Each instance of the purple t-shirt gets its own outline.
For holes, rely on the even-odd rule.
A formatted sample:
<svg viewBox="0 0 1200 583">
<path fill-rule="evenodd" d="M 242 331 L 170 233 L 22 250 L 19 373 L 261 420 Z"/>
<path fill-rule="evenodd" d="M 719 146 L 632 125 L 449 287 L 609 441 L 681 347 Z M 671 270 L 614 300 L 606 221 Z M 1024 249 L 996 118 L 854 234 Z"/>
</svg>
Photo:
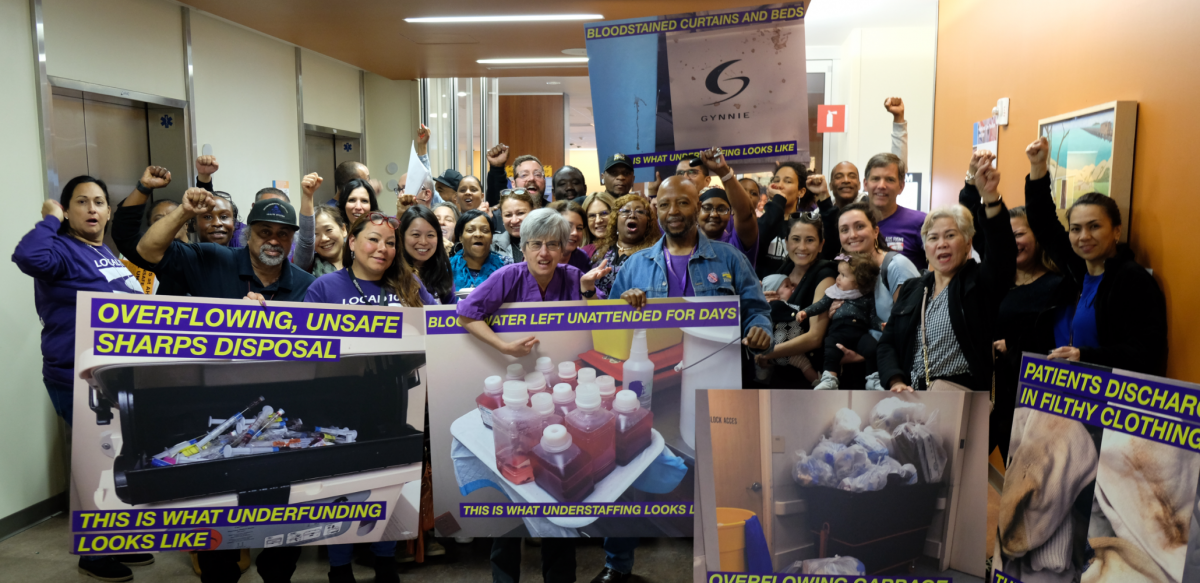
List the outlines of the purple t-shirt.
<svg viewBox="0 0 1200 583">
<path fill-rule="evenodd" d="M 566 301 L 581 299 L 580 280 L 583 274 L 575 267 L 565 264 L 558 264 L 544 295 L 525 261 L 500 268 L 457 304 L 457 315 L 479 320 L 494 313 L 502 304 L 514 302 Z"/>
<path fill-rule="evenodd" d="M 695 295 L 693 287 L 690 283 L 688 271 L 688 264 L 692 255 L 676 256 L 671 254 L 664 245 L 664 253 L 667 260 L 668 274 L 668 297 L 690 297 Z"/>
<path fill-rule="evenodd" d="M 75 349 L 75 333 L 77 293 L 83 291 L 143 294 L 141 286 L 125 265 L 105 246 L 92 246 L 69 236 L 56 234 L 61 224 L 55 216 L 49 214 L 21 239 L 12 257 L 20 270 L 35 279 L 35 308 L 43 327 L 41 335 L 41 345 L 43 356 L 43 375 L 54 381 L 67 384 L 72 383 Z"/>
<path fill-rule="evenodd" d="M 355 278 L 362 289 L 361 293 L 351 280 L 349 272 L 344 268 L 317 278 L 308 288 L 304 301 L 310 303 L 319 303 L 386 306 L 403 306 L 404 304 L 391 288 L 385 294 L 378 282 Z M 418 280 L 420 297 L 423 305 L 437 305 L 436 300 Z"/>
<path fill-rule="evenodd" d="M 727 228 L 722 234 L 718 241 L 727 243 L 733 246 L 740 251 L 746 256 L 752 268 L 756 266 L 756 260 L 758 243 L 758 239 L 756 238 L 753 248 L 747 249 L 743 242 L 734 230 Z M 728 224 L 732 225 L 733 222 L 732 217 Z"/>
<path fill-rule="evenodd" d="M 588 254 L 580 248 L 576 248 L 572 253 L 567 263 L 568 264 L 575 267 L 584 273 L 586 273 L 591 270 L 591 267 Z"/>
<path fill-rule="evenodd" d="M 920 231 L 926 217 L 926 213 L 899 206 L 894 214 L 879 222 L 879 229 L 889 248 L 900 253 L 910 260 L 920 270 L 924 270 L 928 267 Z"/>
</svg>

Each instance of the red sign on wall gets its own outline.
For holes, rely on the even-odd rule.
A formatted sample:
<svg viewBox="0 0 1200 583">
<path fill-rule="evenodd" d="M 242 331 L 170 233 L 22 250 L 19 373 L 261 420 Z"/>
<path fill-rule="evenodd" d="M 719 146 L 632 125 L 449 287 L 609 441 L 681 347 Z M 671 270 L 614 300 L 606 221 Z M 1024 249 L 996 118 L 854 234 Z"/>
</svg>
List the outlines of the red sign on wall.
<svg viewBox="0 0 1200 583">
<path fill-rule="evenodd" d="M 818 105 L 817 118 L 818 133 L 840 133 L 845 131 L 845 119 L 846 105 Z"/>
</svg>

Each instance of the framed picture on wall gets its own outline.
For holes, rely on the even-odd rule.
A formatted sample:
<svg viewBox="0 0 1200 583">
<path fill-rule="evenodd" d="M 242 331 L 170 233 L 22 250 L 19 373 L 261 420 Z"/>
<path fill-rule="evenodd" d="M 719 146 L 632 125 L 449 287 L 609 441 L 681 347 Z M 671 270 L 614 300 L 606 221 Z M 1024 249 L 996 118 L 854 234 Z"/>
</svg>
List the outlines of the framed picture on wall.
<svg viewBox="0 0 1200 583">
<path fill-rule="evenodd" d="M 1046 136 L 1049 142 L 1049 171 L 1052 182 L 1052 191 L 1062 216 L 1078 197 L 1090 192 L 1097 192 L 1114 198 L 1127 222 L 1129 217 L 1138 105 L 1136 101 L 1114 101 L 1072 112 L 1039 120 L 1039 136 Z M 1122 241 L 1128 241 L 1128 229 L 1122 229 Z"/>
</svg>

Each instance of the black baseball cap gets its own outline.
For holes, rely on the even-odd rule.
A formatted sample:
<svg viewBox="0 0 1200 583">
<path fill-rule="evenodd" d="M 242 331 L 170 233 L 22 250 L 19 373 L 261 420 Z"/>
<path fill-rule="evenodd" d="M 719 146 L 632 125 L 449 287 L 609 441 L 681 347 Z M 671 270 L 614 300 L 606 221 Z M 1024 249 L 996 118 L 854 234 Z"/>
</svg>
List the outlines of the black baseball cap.
<svg viewBox="0 0 1200 583">
<path fill-rule="evenodd" d="M 613 167 L 619 165 L 623 165 L 632 170 L 634 169 L 633 165 L 625 155 L 620 153 L 615 153 L 608 157 L 604 166 L 604 171 L 606 172 Z"/>
<path fill-rule="evenodd" d="M 463 176 L 461 173 L 453 169 L 446 169 L 442 175 L 434 178 L 435 181 L 453 190 L 457 190 Z"/>
<path fill-rule="evenodd" d="M 276 199 L 264 199 L 254 203 L 247 218 L 247 224 L 253 224 L 257 222 L 270 222 L 290 226 L 298 229 L 298 216 L 293 206 L 289 203 Z"/>
</svg>

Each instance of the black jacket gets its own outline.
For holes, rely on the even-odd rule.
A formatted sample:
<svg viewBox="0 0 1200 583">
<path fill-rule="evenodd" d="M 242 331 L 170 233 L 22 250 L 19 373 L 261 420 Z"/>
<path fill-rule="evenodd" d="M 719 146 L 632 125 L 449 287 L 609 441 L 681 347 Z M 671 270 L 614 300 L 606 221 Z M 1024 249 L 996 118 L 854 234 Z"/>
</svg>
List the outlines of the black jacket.
<svg viewBox="0 0 1200 583">
<path fill-rule="evenodd" d="M 1167 318 L 1165 298 L 1153 276 L 1137 262 L 1128 246 L 1120 244 L 1115 256 L 1106 260 L 1104 276 L 1096 291 L 1095 316 L 1100 347 L 1080 347 L 1082 362 L 1165 377 L 1168 351 L 1167 334 Z M 1037 180 L 1026 179 L 1026 209 L 1030 227 L 1039 244 L 1063 272 L 1064 277 L 1048 308 L 1039 315 L 1029 347 L 1030 351 L 1046 353 L 1056 348 L 1054 338 L 1054 325 L 1062 308 L 1074 306 L 1078 300 L 1087 271 L 1086 262 L 1073 251 L 1067 232 L 1058 218 L 1049 175 Z"/>
<path fill-rule="evenodd" d="M 1014 278 L 1016 258 L 1015 242 L 1006 208 L 1002 207 L 996 217 L 982 220 L 982 229 L 976 232 L 975 238 L 983 238 L 987 259 L 982 265 L 970 259 L 951 280 L 946 290 L 952 328 L 970 368 L 970 389 L 981 391 L 990 389 L 993 363 L 991 353 L 996 317 L 1001 303 Z M 885 389 L 894 377 L 900 377 L 905 384 L 910 384 L 915 351 L 919 345 L 918 333 L 921 319 L 922 295 L 927 290 L 932 300 L 935 274 L 931 271 L 902 285 L 878 347 L 878 370 Z"/>
<path fill-rule="evenodd" d="M 770 256 L 769 250 L 774 239 L 781 236 L 786 240 L 786 234 L 780 234 L 786 228 L 787 220 L 786 212 L 787 200 L 783 195 L 775 195 L 764 206 L 763 216 L 758 217 L 759 237 L 759 244 L 755 263 L 757 274 L 760 280 L 771 274 L 779 272 L 784 262 Z"/>
</svg>

